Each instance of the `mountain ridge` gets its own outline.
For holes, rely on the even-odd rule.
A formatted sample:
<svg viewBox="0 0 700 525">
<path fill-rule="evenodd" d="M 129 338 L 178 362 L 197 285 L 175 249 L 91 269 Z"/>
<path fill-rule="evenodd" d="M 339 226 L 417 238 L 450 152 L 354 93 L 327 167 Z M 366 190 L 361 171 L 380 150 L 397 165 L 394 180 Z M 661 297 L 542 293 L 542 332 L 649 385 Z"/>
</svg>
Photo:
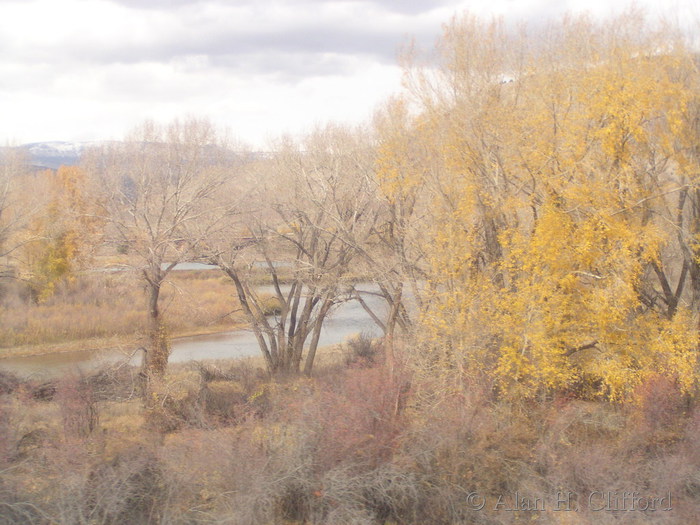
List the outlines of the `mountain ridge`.
<svg viewBox="0 0 700 525">
<path fill-rule="evenodd" d="M 57 170 L 61 165 L 70 166 L 77 165 L 80 161 L 81 156 L 84 150 L 89 147 L 102 144 L 104 142 L 90 141 L 81 142 L 59 141 L 46 141 L 29 143 L 18 146 L 18 149 L 25 151 L 29 158 L 32 167 Z"/>
</svg>

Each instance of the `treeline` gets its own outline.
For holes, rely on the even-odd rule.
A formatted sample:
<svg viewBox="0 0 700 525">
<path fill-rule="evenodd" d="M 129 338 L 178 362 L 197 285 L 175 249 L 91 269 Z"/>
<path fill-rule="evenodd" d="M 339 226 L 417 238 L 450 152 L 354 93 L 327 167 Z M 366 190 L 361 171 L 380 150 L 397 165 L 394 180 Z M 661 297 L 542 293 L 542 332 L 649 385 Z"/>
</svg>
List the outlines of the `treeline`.
<svg viewBox="0 0 700 525">
<path fill-rule="evenodd" d="M 353 286 L 359 275 L 378 284 L 387 312 L 371 312 L 382 332 L 390 361 L 398 335 L 410 342 L 418 369 L 441 376 L 489 381 L 501 397 L 533 397 L 566 391 L 578 396 L 622 399 L 655 374 L 671 379 L 689 396 L 697 387 L 698 320 L 700 305 L 700 230 L 698 58 L 688 39 L 673 27 L 653 27 L 633 13 L 605 23 L 570 18 L 534 36 L 463 15 L 450 21 L 432 57 L 408 56 L 405 67 L 405 91 L 378 110 L 372 123 L 355 128 L 329 124 L 301 138 L 281 138 L 266 157 L 236 154 L 209 122 L 193 119 L 160 126 L 147 122 L 123 141 L 86 152 L 81 167 L 63 168 L 43 181 L 49 186 L 41 200 L 9 160 L 3 163 L 2 238 L 4 268 L 29 282 L 36 302 L 50 296 L 56 283 L 68 278 L 98 251 L 125 254 L 124 263 L 136 269 L 146 290 L 149 342 L 144 373 L 163 376 L 169 351 L 159 292 L 177 262 L 196 261 L 218 265 L 233 283 L 242 313 L 254 330 L 270 373 L 312 371 L 322 322 L 339 302 L 359 297 Z M 263 267 L 273 286 L 277 315 L 272 318 L 253 288 L 253 275 Z"/>
</svg>

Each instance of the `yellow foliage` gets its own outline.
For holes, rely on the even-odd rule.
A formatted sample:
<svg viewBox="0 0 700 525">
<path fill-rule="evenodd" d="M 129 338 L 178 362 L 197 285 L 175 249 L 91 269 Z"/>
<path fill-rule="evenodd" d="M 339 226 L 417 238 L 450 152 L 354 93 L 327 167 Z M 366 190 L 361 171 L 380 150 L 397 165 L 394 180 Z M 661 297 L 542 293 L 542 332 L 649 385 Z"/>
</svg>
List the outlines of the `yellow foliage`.
<svg viewBox="0 0 700 525">
<path fill-rule="evenodd" d="M 48 188 L 48 200 L 44 203 L 41 211 L 29 225 L 28 238 L 24 251 L 25 264 L 30 270 L 29 278 L 33 285 L 37 299 L 40 303 L 53 295 L 56 284 L 64 279 L 71 279 L 73 272 L 85 263 L 89 255 L 90 238 L 95 232 L 98 225 L 90 212 L 91 204 L 86 192 L 86 177 L 81 168 L 61 166 L 56 173 L 49 171 L 43 173 L 41 177 Z"/>
<path fill-rule="evenodd" d="M 428 210 L 434 224 L 425 271 L 433 293 L 422 320 L 437 369 L 492 375 L 503 394 L 524 397 L 571 387 L 591 376 L 601 383 L 599 393 L 615 400 L 626 396 L 653 371 L 665 373 L 690 393 L 697 384 L 698 302 L 684 285 L 689 263 L 685 253 L 691 249 L 698 266 L 696 239 L 700 222 L 685 219 L 686 196 L 696 181 L 684 177 L 699 165 L 686 135 L 696 133 L 690 108 L 697 104 L 698 74 L 691 57 L 673 34 L 653 33 L 636 16 L 627 15 L 599 28 L 584 20 L 566 22 L 546 48 L 511 61 L 494 27 L 459 18 L 446 28 L 441 48 L 444 66 L 431 85 L 426 75 L 414 91 L 422 112 L 411 120 L 404 115 L 404 129 L 388 133 L 380 151 L 379 178 L 392 196 L 411 189 L 419 179 L 431 196 Z M 407 135 L 417 137 L 430 152 L 408 167 Z M 515 76 L 512 82 L 497 81 L 506 70 Z M 663 290 L 661 276 L 677 281 Z M 528 40 L 511 43 L 528 51 Z M 477 35 L 492 41 L 476 43 Z"/>
</svg>

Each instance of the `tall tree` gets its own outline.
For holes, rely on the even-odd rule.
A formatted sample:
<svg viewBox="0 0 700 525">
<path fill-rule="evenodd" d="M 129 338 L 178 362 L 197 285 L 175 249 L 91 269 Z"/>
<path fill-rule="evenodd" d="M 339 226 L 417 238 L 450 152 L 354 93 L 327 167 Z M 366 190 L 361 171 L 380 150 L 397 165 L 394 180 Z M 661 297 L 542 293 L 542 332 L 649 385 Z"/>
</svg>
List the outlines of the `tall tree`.
<svg viewBox="0 0 700 525">
<path fill-rule="evenodd" d="M 29 222 L 27 229 L 31 241 L 26 244 L 23 250 L 24 263 L 29 272 L 29 279 L 35 300 L 43 301 L 52 295 L 57 284 L 62 281 L 71 279 L 76 271 L 88 262 L 98 234 L 100 225 L 96 215 L 94 203 L 87 194 L 87 177 L 80 167 L 61 166 L 56 172 L 48 170 L 36 175 L 37 180 L 45 189 L 45 199 L 38 211 Z"/>
<path fill-rule="evenodd" d="M 164 374 L 168 359 L 169 347 L 164 319 L 159 302 L 161 289 L 169 274 L 177 264 L 195 257 L 205 235 L 223 216 L 215 198 L 225 185 L 229 171 L 231 156 L 213 125 L 207 121 L 191 119 L 184 121 L 176 121 L 162 127 L 148 121 L 134 131 L 124 142 L 111 144 L 92 152 L 86 161 L 86 167 L 92 175 L 104 218 L 108 221 L 106 234 L 113 247 L 127 247 L 130 264 L 142 277 L 147 292 L 148 318 L 148 344 L 143 361 L 143 372 L 147 380 Z"/>
<path fill-rule="evenodd" d="M 468 16 L 454 18 L 441 39 L 437 68 L 409 70 L 408 76 L 418 110 L 411 126 L 423 129 L 422 138 L 437 153 L 439 167 L 427 181 L 432 226 L 428 278 L 435 285 L 423 320 L 435 343 L 429 358 L 447 365 L 441 369 L 489 374 L 503 393 L 528 396 L 560 388 L 581 388 L 583 384 L 614 399 L 629 394 L 649 373 L 665 373 L 689 392 L 696 383 L 697 301 L 684 284 L 695 268 L 693 193 L 698 171 L 688 138 L 698 78 L 694 59 L 675 32 L 651 29 L 636 13 L 628 13 L 607 24 L 595 24 L 584 18 L 569 19 L 532 39 L 526 32 L 514 35 L 497 22 L 488 24 Z"/>
<path fill-rule="evenodd" d="M 389 360 L 393 361 L 395 335 L 397 326 L 401 328 L 405 336 L 413 336 L 414 326 L 425 306 L 424 300 L 429 284 L 426 280 L 428 225 L 425 220 L 430 216 L 426 211 L 429 205 L 426 183 L 435 168 L 435 152 L 425 140 L 420 124 L 413 122 L 405 99 L 396 98 L 391 100 L 375 115 L 374 126 L 377 153 L 375 159 L 372 191 L 376 194 L 378 212 L 371 225 L 371 235 L 359 243 L 363 257 L 371 271 L 371 278 L 379 286 L 379 293 L 386 303 L 387 315 L 382 319 L 369 309 L 359 294 L 357 298 L 369 312 L 383 331 L 386 355 Z"/>
<path fill-rule="evenodd" d="M 248 210 L 227 226 L 210 245 L 210 260 L 219 266 L 235 283 L 241 305 L 251 324 L 270 373 L 311 373 L 324 321 L 335 306 L 351 297 L 353 263 L 358 262 L 358 239 L 368 235 L 367 218 L 372 215 L 374 198 L 371 189 L 372 151 L 362 133 L 331 125 L 308 135 L 300 142 L 285 140 L 278 144 L 270 158 L 261 160 L 254 169 L 255 183 L 247 199 Z M 262 271 L 272 281 L 270 292 L 276 301 L 276 312 L 271 316 L 264 304 L 268 300 L 256 290 L 255 275 Z"/>
<path fill-rule="evenodd" d="M 37 203 L 31 201 L 27 198 L 32 192 L 25 191 L 29 185 L 29 161 L 26 155 L 20 150 L 16 148 L 5 147 L 0 149 L 0 277 L 10 277 L 16 275 L 18 264 L 17 260 L 18 250 L 31 240 L 25 230 L 26 226 L 38 207 Z"/>
</svg>

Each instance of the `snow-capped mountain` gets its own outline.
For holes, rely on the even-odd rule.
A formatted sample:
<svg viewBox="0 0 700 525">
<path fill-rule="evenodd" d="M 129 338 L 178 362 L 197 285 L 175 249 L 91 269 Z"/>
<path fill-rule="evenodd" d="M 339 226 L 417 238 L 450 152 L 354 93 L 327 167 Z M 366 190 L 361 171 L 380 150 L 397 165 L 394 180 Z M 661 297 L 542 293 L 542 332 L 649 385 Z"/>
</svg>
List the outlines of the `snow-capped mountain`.
<svg viewBox="0 0 700 525">
<path fill-rule="evenodd" d="M 62 165 L 76 165 L 79 161 L 81 155 L 85 148 L 98 144 L 94 142 L 76 142 L 52 141 L 50 142 L 39 142 L 22 145 L 21 148 L 27 151 L 32 165 L 38 168 L 43 168 L 56 169 Z"/>
</svg>

